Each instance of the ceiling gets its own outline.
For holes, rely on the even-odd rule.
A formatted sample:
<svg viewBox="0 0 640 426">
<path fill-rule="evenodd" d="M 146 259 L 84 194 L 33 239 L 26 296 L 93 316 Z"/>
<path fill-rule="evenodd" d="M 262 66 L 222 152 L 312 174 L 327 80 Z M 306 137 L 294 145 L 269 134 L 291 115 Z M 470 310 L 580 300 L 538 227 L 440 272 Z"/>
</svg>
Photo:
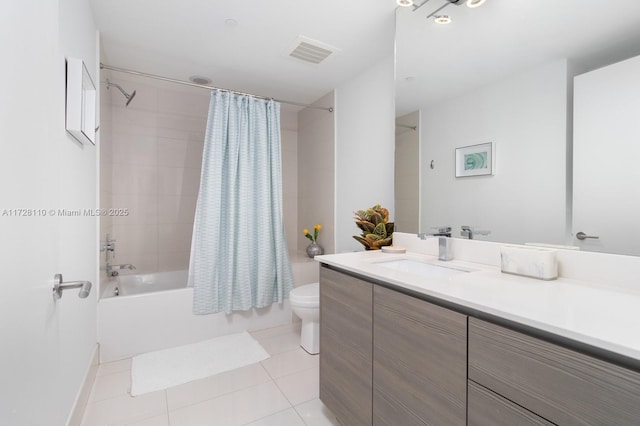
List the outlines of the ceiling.
<svg viewBox="0 0 640 426">
<path fill-rule="evenodd" d="M 429 0 L 426 5 L 414 12 L 409 8 L 400 8 L 398 14 L 396 60 L 397 89 L 396 110 L 401 115 L 524 71 L 553 60 L 567 58 L 586 71 L 640 54 L 640 0 L 488 0 L 480 7 L 473 9 L 463 6 L 450 5 L 440 13 L 452 16 L 453 22 L 447 25 L 438 25 L 425 17 L 447 1 L 445 0 Z M 418 5 L 424 0 L 417 0 Z"/>
<path fill-rule="evenodd" d="M 276 1 L 250 0 L 90 0 L 96 24 L 101 34 L 103 62 L 109 65 L 184 80 L 193 75 L 209 76 L 214 86 L 270 97 L 304 103 L 312 103 L 344 82 L 393 53 L 394 26 L 396 5 L 394 0 L 371 1 L 367 0 L 280 0 Z M 299 34 L 340 49 L 321 64 L 317 65 L 290 58 L 288 54 Z M 236 21 L 235 25 L 226 23 L 230 19 Z"/>
</svg>

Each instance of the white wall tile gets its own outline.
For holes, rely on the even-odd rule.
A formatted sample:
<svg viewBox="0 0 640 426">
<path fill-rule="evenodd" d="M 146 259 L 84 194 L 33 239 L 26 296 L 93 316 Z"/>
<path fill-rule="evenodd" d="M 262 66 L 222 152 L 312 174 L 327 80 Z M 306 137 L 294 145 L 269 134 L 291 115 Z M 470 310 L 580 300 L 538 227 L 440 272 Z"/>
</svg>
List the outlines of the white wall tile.
<svg viewBox="0 0 640 426">
<path fill-rule="evenodd" d="M 191 240 L 193 225 L 189 224 L 176 223 L 174 224 L 164 224 L 158 227 L 158 252 L 162 253 L 189 252 L 191 247 Z"/>
<path fill-rule="evenodd" d="M 189 168 L 158 167 L 158 193 L 162 195 L 189 195 L 193 196 L 198 194 L 200 179 L 200 173 L 199 169 Z"/>
<path fill-rule="evenodd" d="M 190 251 L 178 252 L 165 253 L 161 251 L 158 254 L 158 271 L 162 272 L 164 271 L 168 271 L 187 270 L 189 267 Z"/>
<path fill-rule="evenodd" d="M 201 118 L 206 118 L 208 113 L 210 97 L 209 92 L 197 88 L 193 93 L 184 91 L 164 90 L 159 90 L 158 103 L 158 111 L 162 113 L 191 116 Z"/>
<path fill-rule="evenodd" d="M 158 194 L 158 168 L 155 166 L 136 166 L 135 168 L 125 164 L 113 164 L 112 190 L 113 194 L 133 194 L 137 195 L 146 194 Z"/>
<path fill-rule="evenodd" d="M 112 196 L 112 207 L 116 210 L 126 209 L 129 214 L 120 216 L 112 216 L 113 225 L 152 225 L 158 223 L 158 200 L 159 196 L 156 194 L 116 194 Z"/>
<path fill-rule="evenodd" d="M 158 200 L 158 220 L 160 224 L 175 223 L 187 223 L 192 224 L 194 221 L 195 211 L 197 203 L 197 195 L 159 195 Z"/>
<path fill-rule="evenodd" d="M 113 156 L 112 163 L 136 165 L 153 166 L 157 164 L 157 150 L 156 137 L 149 135 L 134 135 L 122 132 L 115 132 L 113 136 Z"/>
</svg>

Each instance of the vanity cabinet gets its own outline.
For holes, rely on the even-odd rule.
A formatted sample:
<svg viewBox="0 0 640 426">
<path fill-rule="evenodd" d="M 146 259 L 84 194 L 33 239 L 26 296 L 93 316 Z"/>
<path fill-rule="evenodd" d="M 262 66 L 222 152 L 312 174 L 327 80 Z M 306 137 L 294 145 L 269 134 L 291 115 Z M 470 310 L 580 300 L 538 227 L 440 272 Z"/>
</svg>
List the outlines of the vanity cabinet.
<svg viewBox="0 0 640 426">
<path fill-rule="evenodd" d="M 514 425 L 523 426 L 552 426 L 553 424 L 487 389 L 470 380 L 468 381 L 468 426 L 494 426 L 501 425 L 510 426 Z"/>
<path fill-rule="evenodd" d="M 320 268 L 320 398 L 345 426 L 372 425 L 372 312 L 373 284 L 327 268 Z"/>
<path fill-rule="evenodd" d="M 469 317 L 469 360 L 468 373 L 469 379 L 549 421 L 558 424 L 640 425 L 640 373 L 592 357 L 497 325 Z M 475 421 L 470 397 L 469 425 Z"/>
<path fill-rule="evenodd" d="M 381 286 L 374 286 L 373 333 L 373 425 L 465 425 L 466 420 L 467 364 L 467 316 Z"/>
<path fill-rule="evenodd" d="M 493 426 L 508 425 L 640 425 L 640 372 L 477 318 L 475 312 L 461 313 L 323 266 L 320 273 L 320 398 L 344 425 L 447 425 Z"/>
</svg>

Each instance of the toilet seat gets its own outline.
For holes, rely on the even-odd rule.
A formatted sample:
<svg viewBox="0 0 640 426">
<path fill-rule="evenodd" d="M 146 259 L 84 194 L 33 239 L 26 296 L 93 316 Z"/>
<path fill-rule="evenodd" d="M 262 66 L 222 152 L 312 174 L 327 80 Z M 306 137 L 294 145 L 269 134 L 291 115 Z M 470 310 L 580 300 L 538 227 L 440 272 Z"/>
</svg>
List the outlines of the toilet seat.
<svg viewBox="0 0 640 426">
<path fill-rule="evenodd" d="M 311 284 L 307 284 L 293 289 L 290 293 L 290 303 L 298 306 L 305 307 L 319 307 L 319 283 L 313 283 Z"/>
</svg>

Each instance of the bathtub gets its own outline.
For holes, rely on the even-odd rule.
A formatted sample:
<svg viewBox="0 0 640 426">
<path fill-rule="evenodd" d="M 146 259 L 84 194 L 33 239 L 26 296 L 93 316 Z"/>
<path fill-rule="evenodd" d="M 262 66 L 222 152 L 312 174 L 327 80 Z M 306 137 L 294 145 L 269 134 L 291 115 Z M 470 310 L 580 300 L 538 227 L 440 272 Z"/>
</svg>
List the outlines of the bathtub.
<svg viewBox="0 0 640 426">
<path fill-rule="evenodd" d="M 187 287 L 188 270 L 173 271 L 145 274 L 125 275 L 121 275 L 116 278 L 109 280 L 102 292 L 102 297 L 105 298 L 119 296 L 126 296 L 170 290 L 182 289 Z"/>
<path fill-rule="evenodd" d="M 197 342 L 228 334 L 244 331 L 253 331 L 285 324 L 292 323 L 292 312 L 288 300 L 274 304 L 269 307 L 235 312 L 229 315 L 221 313 L 206 315 L 196 315 L 192 314 L 193 289 L 187 286 L 187 270 L 147 274 L 121 275 L 102 284 L 101 295 L 98 305 L 98 341 L 100 345 L 100 359 L 102 363 L 126 358 L 143 353 Z M 319 269 L 317 261 L 297 257 L 291 260 L 295 286 L 318 280 Z"/>
</svg>

